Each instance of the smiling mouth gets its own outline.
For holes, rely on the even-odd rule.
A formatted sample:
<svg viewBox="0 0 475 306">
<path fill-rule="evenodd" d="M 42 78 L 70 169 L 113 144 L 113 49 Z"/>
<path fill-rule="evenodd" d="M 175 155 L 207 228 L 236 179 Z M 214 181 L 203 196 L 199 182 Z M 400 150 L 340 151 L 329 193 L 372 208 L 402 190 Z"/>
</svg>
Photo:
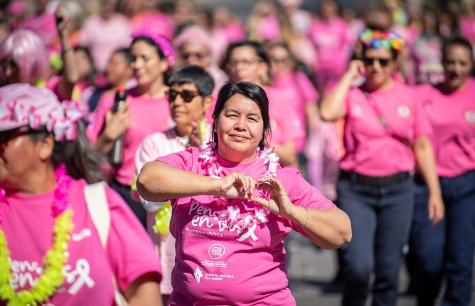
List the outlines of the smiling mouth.
<svg viewBox="0 0 475 306">
<path fill-rule="evenodd" d="M 249 138 L 244 136 L 236 135 L 228 135 L 232 138 L 238 140 L 248 140 Z"/>
</svg>

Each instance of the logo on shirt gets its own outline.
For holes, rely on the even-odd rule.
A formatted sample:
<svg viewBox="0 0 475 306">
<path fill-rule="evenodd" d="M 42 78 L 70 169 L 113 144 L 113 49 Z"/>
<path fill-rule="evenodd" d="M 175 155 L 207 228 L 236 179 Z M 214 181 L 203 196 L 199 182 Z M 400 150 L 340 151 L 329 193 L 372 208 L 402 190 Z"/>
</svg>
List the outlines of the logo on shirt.
<svg viewBox="0 0 475 306">
<path fill-rule="evenodd" d="M 473 124 L 475 121 L 475 111 L 470 109 L 468 110 L 466 110 L 464 115 L 465 119 L 469 124 Z"/>
<path fill-rule="evenodd" d="M 408 105 L 402 104 L 397 107 L 397 112 L 400 117 L 405 119 L 409 118 L 411 114 L 411 110 Z"/>
<path fill-rule="evenodd" d="M 210 258 L 216 260 L 220 258 L 224 255 L 225 251 L 225 249 L 224 245 L 220 244 L 212 244 L 209 249 L 208 252 Z"/>
<path fill-rule="evenodd" d="M 194 273 L 194 277 L 198 284 L 199 282 L 200 284 L 201 277 L 203 277 L 203 274 L 200 268 L 198 267 L 197 267 Z"/>
</svg>

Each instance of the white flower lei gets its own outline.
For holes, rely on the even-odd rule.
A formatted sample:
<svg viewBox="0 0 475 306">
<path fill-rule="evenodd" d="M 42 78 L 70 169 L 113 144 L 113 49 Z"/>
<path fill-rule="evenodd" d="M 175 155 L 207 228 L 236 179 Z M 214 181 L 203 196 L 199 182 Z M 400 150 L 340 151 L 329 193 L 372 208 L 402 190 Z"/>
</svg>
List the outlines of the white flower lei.
<svg viewBox="0 0 475 306">
<path fill-rule="evenodd" d="M 271 213 L 268 209 L 259 205 L 253 209 L 255 214 L 249 214 L 245 216 L 241 215 L 240 210 L 237 206 L 229 206 L 227 201 L 224 197 L 215 196 L 214 198 L 219 205 L 228 206 L 219 217 L 222 220 L 226 222 L 230 229 L 234 228 L 238 228 L 238 233 L 242 232 L 244 228 L 250 228 L 258 224 L 262 224 L 268 221 L 267 216 Z M 207 176 L 219 179 L 224 178 L 224 170 L 218 162 L 216 151 L 216 143 L 212 142 L 201 146 L 199 160 L 200 160 Z M 264 175 L 265 176 L 276 177 L 278 168 L 280 167 L 279 158 L 271 147 L 265 147 L 262 151 L 259 147 L 256 151 L 257 156 L 263 160 L 265 165 L 267 165 L 267 170 Z M 265 189 L 257 191 L 261 194 L 259 196 L 266 199 L 270 199 L 270 195 Z"/>
</svg>

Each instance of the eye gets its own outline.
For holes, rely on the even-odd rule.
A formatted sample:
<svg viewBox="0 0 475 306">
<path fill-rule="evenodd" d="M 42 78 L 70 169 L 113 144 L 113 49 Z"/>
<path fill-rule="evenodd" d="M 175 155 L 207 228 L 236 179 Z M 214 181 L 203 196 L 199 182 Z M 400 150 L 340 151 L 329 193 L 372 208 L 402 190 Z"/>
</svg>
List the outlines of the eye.
<svg viewBox="0 0 475 306">
<path fill-rule="evenodd" d="M 250 117 L 247 119 L 253 122 L 258 122 L 258 119 L 254 117 Z"/>
</svg>

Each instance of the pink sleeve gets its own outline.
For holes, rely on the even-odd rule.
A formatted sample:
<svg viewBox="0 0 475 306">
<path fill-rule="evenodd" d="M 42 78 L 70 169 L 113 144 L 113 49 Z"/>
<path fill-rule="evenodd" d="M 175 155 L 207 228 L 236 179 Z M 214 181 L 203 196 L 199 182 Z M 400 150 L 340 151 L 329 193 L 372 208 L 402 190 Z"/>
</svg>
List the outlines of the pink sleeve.
<svg viewBox="0 0 475 306">
<path fill-rule="evenodd" d="M 103 130 L 105 122 L 105 116 L 108 110 L 111 108 L 113 101 L 112 99 L 105 99 L 101 98 L 96 109 L 92 115 L 91 123 L 88 127 L 86 131 L 88 137 L 91 142 L 95 143 Z"/>
<path fill-rule="evenodd" d="M 414 137 L 428 136 L 432 134 L 432 128 L 423 107 L 424 103 L 424 101 L 417 100 L 414 104 Z"/>
<path fill-rule="evenodd" d="M 166 156 L 157 158 L 156 161 L 160 161 L 165 163 L 176 168 L 188 171 L 192 171 L 193 160 L 197 158 L 198 152 L 198 148 L 191 147 L 183 151 L 179 152 L 170 154 Z"/>
<path fill-rule="evenodd" d="M 111 215 L 111 227 L 107 247 L 107 251 L 111 266 L 120 288 L 124 291 L 138 278 L 144 274 L 151 273 L 155 276 L 156 282 L 160 282 L 162 275 L 159 258 L 154 249 L 153 243 L 143 227 L 127 205 L 119 195 L 110 188 L 106 188 L 106 193 Z"/>
<path fill-rule="evenodd" d="M 296 169 L 288 167 L 280 170 L 278 173 L 278 179 L 280 179 L 285 188 L 292 203 L 298 206 L 304 206 L 310 208 L 322 210 L 329 210 L 336 206 L 331 201 L 327 199 L 313 186 L 308 183 L 302 176 L 300 172 Z M 307 235 L 297 224 L 290 222 L 291 228 L 305 236 Z"/>
<path fill-rule="evenodd" d="M 298 86 L 300 86 L 306 104 L 311 103 L 315 103 L 318 101 L 319 97 L 318 93 L 314 86 L 306 75 L 299 71 L 299 72 L 296 73 L 297 83 L 298 81 Z"/>
<path fill-rule="evenodd" d="M 157 133 L 147 136 L 143 141 L 139 147 L 136 152 L 135 159 L 135 164 L 137 173 L 139 173 L 144 164 L 148 162 L 156 159 L 159 155 L 158 148 L 156 148 L 155 143 L 159 144 L 161 142 L 157 138 L 161 136 Z"/>
</svg>

